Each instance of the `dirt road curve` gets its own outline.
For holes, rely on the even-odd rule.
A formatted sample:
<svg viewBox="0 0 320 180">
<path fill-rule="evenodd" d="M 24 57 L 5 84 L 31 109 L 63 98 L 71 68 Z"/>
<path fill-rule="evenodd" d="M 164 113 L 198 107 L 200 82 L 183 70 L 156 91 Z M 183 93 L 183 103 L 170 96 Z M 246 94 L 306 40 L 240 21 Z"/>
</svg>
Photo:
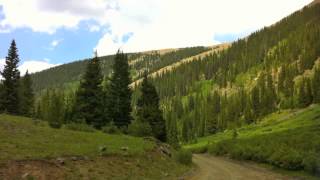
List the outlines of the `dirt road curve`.
<svg viewBox="0 0 320 180">
<path fill-rule="evenodd" d="M 190 180 L 290 180 L 293 178 L 288 177 L 272 172 L 268 170 L 249 163 L 245 163 L 229 160 L 225 158 L 212 156 L 203 154 L 198 154 L 193 156 L 193 161 L 198 167 L 199 165 L 199 170 L 195 174 Z"/>
</svg>

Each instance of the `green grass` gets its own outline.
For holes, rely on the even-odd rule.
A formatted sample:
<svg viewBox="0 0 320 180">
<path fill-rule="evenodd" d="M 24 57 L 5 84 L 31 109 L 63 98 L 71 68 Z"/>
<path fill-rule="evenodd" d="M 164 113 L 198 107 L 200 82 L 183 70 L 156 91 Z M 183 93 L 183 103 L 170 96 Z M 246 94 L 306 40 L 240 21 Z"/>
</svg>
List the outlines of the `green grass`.
<svg viewBox="0 0 320 180">
<path fill-rule="evenodd" d="M 33 120 L 29 118 L 0 114 L 0 178 L 20 179 L 23 175 L 28 174 L 28 178 L 40 179 L 44 177 L 52 177 L 54 174 L 57 179 L 106 179 L 104 178 L 116 179 L 177 179 L 182 176 L 193 167 L 176 162 L 174 158 L 163 155 L 154 141 L 119 134 L 115 135 L 109 135 L 97 130 L 91 132 L 87 132 L 70 130 L 65 127 L 61 129 L 56 129 L 50 128 L 46 122 Z M 58 157 L 64 159 L 64 163 L 61 167 L 57 161 Z M 74 160 L 73 157 L 82 157 L 85 159 L 79 160 Z M 101 147 L 106 147 L 105 151 L 101 152 Z M 125 151 L 123 147 L 129 148 Z"/>
<path fill-rule="evenodd" d="M 123 135 L 109 135 L 98 131 L 96 132 L 83 132 L 64 129 L 55 129 L 51 128 L 44 122 L 37 123 L 32 119 L 8 115 L 0 115 L 0 160 L 25 159 L 37 159 L 55 157 L 61 156 L 78 155 L 95 156 L 101 154 L 99 148 L 105 146 L 107 154 L 120 154 L 137 155 L 142 154 L 146 151 L 151 149 L 155 146 L 154 143 L 139 138 Z M 128 151 L 124 152 L 120 147 L 128 147 Z"/>
<path fill-rule="evenodd" d="M 184 147 L 191 150 L 194 152 L 207 152 L 217 155 L 227 155 L 233 158 L 243 160 L 250 160 L 271 165 L 288 170 L 303 170 L 313 174 L 320 174 L 320 105 L 313 105 L 307 108 L 298 110 L 290 110 L 274 113 L 266 117 L 256 124 L 249 125 L 237 129 L 238 135 L 236 138 L 232 138 L 232 131 L 227 131 L 216 134 L 216 135 L 200 138 L 196 144 L 187 145 Z"/>
<path fill-rule="evenodd" d="M 242 127 L 237 129 L 238 135 L 237 139 L 246 139 L 260 135 L 276 133 L 277 132 L 282 132 L 290 129 L 294 129 L 303 127 L 318 126 L 320 125 L 320 105 L 313 105 L 308 108 L 292 110 L 286 110 L 279 112 L 274 113 L 267 116 L 257 123 L 248 125 Z M 209 144 L 213 144 L 225 140 L 232 139 L 232 130 L 225 130 L 224 132 L 220 132 L 214 135 L 203 137 L 198 139 L 197 143 L 184 145 L 186 146 L 183 147 L 192 150 L 196 150 L 202 148 L 206 148 Z"/>
</svg>

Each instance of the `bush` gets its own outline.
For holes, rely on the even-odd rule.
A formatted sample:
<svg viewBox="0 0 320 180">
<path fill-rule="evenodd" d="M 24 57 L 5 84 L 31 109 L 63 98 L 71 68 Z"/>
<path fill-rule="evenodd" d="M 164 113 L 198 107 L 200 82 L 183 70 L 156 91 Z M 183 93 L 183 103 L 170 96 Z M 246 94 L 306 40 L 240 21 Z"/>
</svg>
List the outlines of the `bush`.
<svg viewBox="0 0 320 180">
<path fill-rule="evenodd" d="M 177 151 L 174 155 L 175 160 L 180 163 L 183 164 L 188 165 L 192 163 L 192 154 L 190 150 L 182 149 L 181 149 Z"/>
<path fill-rule="evenodd" d="M 48 123 L 50 127 L 58 129 L 62 127 L 62 124 L 56 121 L 49 121 Z"/>
<path fill-rule="evenodd" d="M 141 137 L 150 136 L 152 135 L 152 131 L 151 127 L 148 123 L 139 121 L 140 120 L 136 120 L 134 121 L 129 125 L 128 129 L 128 133 L 131 135 Z"/>
<path fill-rule="evenodd" d="M 96 130 L 93 127 L 88 125 L 84 123 L 68 123 L 70 124 L 66 124 L 65 127 L 67 129 L 77 131 L 89 132 L 93 132 Z"/>
<path fill-rule="evenodd" d="M 116 127 L 112 121 L 109 125 L 102 127 L 102 131 L 105 133 L 110 134 L 120 134 L 121 132 L 121 131 L 117 126 Z"/>
</svg>

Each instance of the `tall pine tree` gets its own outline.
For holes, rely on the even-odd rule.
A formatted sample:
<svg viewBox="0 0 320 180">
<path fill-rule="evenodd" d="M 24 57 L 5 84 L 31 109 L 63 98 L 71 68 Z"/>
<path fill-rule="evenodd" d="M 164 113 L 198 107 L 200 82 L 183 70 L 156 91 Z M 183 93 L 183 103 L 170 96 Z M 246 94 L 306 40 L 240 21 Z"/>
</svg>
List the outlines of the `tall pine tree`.
<svg viewBox="0 0 320 180">
<path fill-rule="evenodd" d="M 312 84 L 313 92 L 313 99 L 314 103 L 320 103 L 320 68 L 315 68 L 314 73 Z"/>
<path fill-rule="evenodd" d="M 147 77 L 146 74 L 141 85 L 141 96 L 138 100 L 137 107 L 137 118 L 143 122 L 147 122 L 150 124 L 152 131 L 153 136 L 158 139 L 162 141 L 166 141 L 166 130 L 165 121 L 163 117 L 162 112 L 159 107 L 159 97 L 154 86 L 149 82 Z"/>
<path fill-rule="evenodd" d="M 130 82 L 131 82 L 129 70 L 128 59 L 127 55 L 119 50 L 116 55 L 114 61 L 113 68 L 113 72 L 110 79 L 108 90 L 108 103 L 106 112 L 111 119 L 118 128 L 122 128 L 126 129 L 132 120 L 131 113 L 132 112 L 131 101 L 132 92 L 129 86 Z"/>
<path fill-rule="evenodd" d="M 18 51 L 18 50 L 16 46 L 15 40 L 13 40 L 9 49 L 8 54 L 5 61 L 4 71 L 0 73 L 4 79 L 3 84 L 3 90 L 2 97 L 1 97 L 4 110 L 5 111 L 12 114 L 18 114 L 19 112 L 19 103 L 20 105 L 19 96 L 19 85 L 20 73 L 18 69 L 19 58 Z"/>
<path fill-rule="evenodd" d="M 21 85 L 20 91 L 21 89 L 20 97 L 21 101 L 20 102 L 20 112 L 22 115 L 29 116 L 29 117 L 33 115 L 34 109 L 34 95 L 32 87 L 32 81 L 30 75 L 27 70 L 25 75 L 21 80 L 21 82 L 20 87 Z"/>
<path fill-rule="evenodd" d="M 79 89 L 77 90 L 75 100 L 73 119 L 74 121 L 83 123 L 84 122 L 95 127 L 96 128 L 100 128 L 105 125 L 105 120 L 103 112 L 103 96 L 101 84 L 102 84 L 102 77 L 100 65 L 100 61 L 96 53 L 95 57 L 89 61 L 84 75 L 80 83 Z"/>
</svg>

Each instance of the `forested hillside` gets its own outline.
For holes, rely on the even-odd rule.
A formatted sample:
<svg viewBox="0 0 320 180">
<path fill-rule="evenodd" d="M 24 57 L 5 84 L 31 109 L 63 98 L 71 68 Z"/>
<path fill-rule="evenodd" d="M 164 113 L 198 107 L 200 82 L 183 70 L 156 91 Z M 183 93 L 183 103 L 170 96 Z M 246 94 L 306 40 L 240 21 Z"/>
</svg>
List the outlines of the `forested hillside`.
<svg viewBox="0 0 320 180">
<path fill-rule="evenodd" d="M 255 122 L 265 115 L 278 110 L 283 109 L 307 106 L 312 103 L 319 103 L 319 95 L 320 89 L 319 73 L 320 39 L 320 5 L 316 4 L 296 12 L 272 26 L 262 29 L 243 39 L 236 41 L 228 49 L 208 55 L 200 60 L 181 65 L 174 70 L 152 79 L 159 93 L 164 111 L 168 122 L 175 121 L 178 125 L 178 132 L 180 140 L 187 142 L 193 141 L 198 137 L 221 131 L 227 128 L 234 128 L 246 124 Z"/>
<path fill-rule="evenodd" d="M 132 78 L 133 80 L 141 78 L 144 72 L 144 71 L 153 72 L 161 68 L 171 64 L 180 60 L 200 53 L 209 50 L 205 47 L 189 47 L 191 48 L 174 49 L 171 51 L 166 51 L 162 54 L 161 50 L 157 51 L 153 51 L 141 53 L 136 53 L 128 54 L 128 58 L 131 69 Z M 71 85 L 77 84 L 85 70 L 85 68 L 89 60 L 90 59 L 81 60 L 59 66 L 40 72 L 31 75 L 33 83 L 34 90 L 37 92 L 49 88 L 62 88 L 66 87 L 70 88 Z M 109 76 L 111 72 L 112 62 L 113 64 L 114 55 L 100 57 L 101 61 L 101 65 L 102 71 L 104 76 Z"/>
</svg>

